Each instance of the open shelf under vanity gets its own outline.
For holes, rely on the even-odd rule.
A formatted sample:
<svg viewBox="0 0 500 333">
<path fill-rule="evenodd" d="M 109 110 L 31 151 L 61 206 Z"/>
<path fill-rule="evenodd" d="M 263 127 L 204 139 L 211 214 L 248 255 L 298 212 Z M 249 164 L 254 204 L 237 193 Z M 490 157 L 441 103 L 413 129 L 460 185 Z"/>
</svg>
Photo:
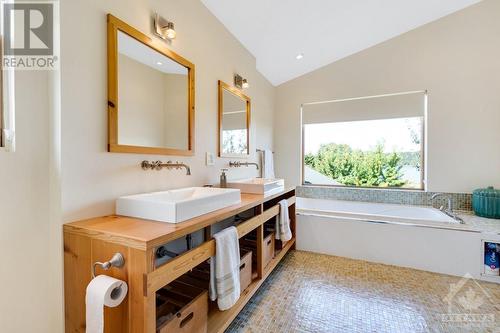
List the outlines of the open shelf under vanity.
<svg viewBox="0 0 500 333">
<path fill-rule="evenodd" d="M 254 194 L 242 194 L 240 204 L 209 213 L 178 224 L 171 224 L 118 216 L 110 216 L 69 223 L 64 226 L 65 260 L 66 331 L 85 332 L 85 290 L 92 277 L 89 268 L 94 261 L 106 261 L 113 253 L 120 252 L 125 258 L 125 266 L 121 268 L 114 267 L 107 271 L 97 270 L 96 274 L 105 274 L 126 281 L 129 287 L 129 292 L 124 302 L 116 308 L 105 308 L 105 332 L 157 332 L 161 333 L 176 332 L 222 332 L 226 329 L 288 252 L 295 247 L 295 190 L 291 189 L 266 197 Z M 239 235 L 241 256 L 240 275 L 242 287 L 240 298 L 230 310 L 220 311 L 215 302 L 209 301 L 208 290 L 209 270 L 207 260 L 216 254 L 215 240 L 211 237 L 218 225 L 233 220 Z M 188 250 L 163 261 L 156 260 L 156 252 L 159 247 L 197 232 L 203 232 L 203 240 Z M 278 201 L 287 199 L 293 238 L 285 243 L 275 240 L 273 227 L 279 210 Z"/>
</svg>

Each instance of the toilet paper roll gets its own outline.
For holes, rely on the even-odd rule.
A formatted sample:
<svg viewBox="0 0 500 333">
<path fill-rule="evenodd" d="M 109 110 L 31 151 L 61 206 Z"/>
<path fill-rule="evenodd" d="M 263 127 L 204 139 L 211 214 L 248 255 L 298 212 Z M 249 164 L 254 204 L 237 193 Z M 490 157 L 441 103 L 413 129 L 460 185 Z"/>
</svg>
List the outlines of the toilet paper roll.
<svg viewBox="0 0 500 333">
<path fill-rule="evenodd" d="M 92 280 L 87 287 L 86 292 L 86 333 L 102 333 L 104 329 L 104 306 L 115 307 L 122 303 L 128 291 L 128 287 L 126 282 L 104 275 L 99 275 Z"/>
</svg>

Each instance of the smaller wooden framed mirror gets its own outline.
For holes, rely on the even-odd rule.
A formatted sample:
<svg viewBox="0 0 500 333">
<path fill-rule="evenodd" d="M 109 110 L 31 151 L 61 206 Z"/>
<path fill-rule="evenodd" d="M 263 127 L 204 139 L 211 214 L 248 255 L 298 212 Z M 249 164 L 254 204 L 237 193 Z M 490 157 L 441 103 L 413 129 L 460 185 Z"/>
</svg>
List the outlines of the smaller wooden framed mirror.
<svg viewBox="0 0 500 333">
<path fill-rule="evenodd" d="M 250 138 L 250 125 L 251 101 L 249 97 L 245 95 L 238 89 L 230 86 L 222 81 L 218 81 L 218 111 L 219 117 L 218 121 L 219 129 L 219 157 L 244 158 L 248 157 L 250 150 L 249 146 Z"/>
<path fill-rule="evenodd" d="M 194 74 L 194 64 L 167 48 L 162 41 L 153 39 L 108 13 L 107 19 L 108 35 L 108 148 L 109 152 L 192 156 L 194 152 L 194 95 L 195 91 Z"/>
</svg>

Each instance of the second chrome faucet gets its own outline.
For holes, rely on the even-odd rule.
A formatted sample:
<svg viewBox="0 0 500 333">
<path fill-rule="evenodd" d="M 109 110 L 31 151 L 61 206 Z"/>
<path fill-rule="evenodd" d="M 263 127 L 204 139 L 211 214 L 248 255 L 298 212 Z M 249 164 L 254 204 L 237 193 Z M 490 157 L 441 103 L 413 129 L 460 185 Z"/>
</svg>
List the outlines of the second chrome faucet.
<svg viewBox="0 0 500 333">
<path fill-rule="evenodd" d="M 259 169 L 259 165 L 257 163 L 249 162 L 231 161 L 229 163 L 230 168 L 231 167 L 236 167 L 247 166 L 254 165 L 258 171 Z"/>
</svg>

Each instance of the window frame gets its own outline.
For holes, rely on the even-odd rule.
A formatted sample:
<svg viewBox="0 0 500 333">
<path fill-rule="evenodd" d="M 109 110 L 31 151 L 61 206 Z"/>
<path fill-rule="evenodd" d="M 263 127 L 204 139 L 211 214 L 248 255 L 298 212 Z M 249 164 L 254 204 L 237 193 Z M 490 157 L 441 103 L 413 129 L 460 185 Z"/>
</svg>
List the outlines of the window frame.
<svg viewBox="0 0 500 333">
<path fill-rule="evenodd" d="M 428 108 L 428 91 L 424 90 L 380 95 L 341 99 L 336 99 L 328 101 L 307 103 L 300 104 L 301 147 L 301 157 L 300 184 L 303 186 L 320 187 L 346 189 L 362 189 L 385 190 L 415 191 L 419 192 L 423 192 L 427 191 L 427 168 L 426 164 L 427 156 L 427 130 Z M 387 97 L 410 94 L 415 94 L 418 93 L 423 93 L 424 97 L 424 113 L 422 117 L 421 132 L 421 144 L 420 157 L 421 161 L 420 180 L 420 188 L 392 187 L 358 186 L 344 185 L 318 184 L 311 184 L 305 183 L 305 137 L 304 110 L 304 106 L 311 105 L 350 101 L 383 97 Z M 382 118 L 386 120 L 391 118 Z"/>
</svg>

